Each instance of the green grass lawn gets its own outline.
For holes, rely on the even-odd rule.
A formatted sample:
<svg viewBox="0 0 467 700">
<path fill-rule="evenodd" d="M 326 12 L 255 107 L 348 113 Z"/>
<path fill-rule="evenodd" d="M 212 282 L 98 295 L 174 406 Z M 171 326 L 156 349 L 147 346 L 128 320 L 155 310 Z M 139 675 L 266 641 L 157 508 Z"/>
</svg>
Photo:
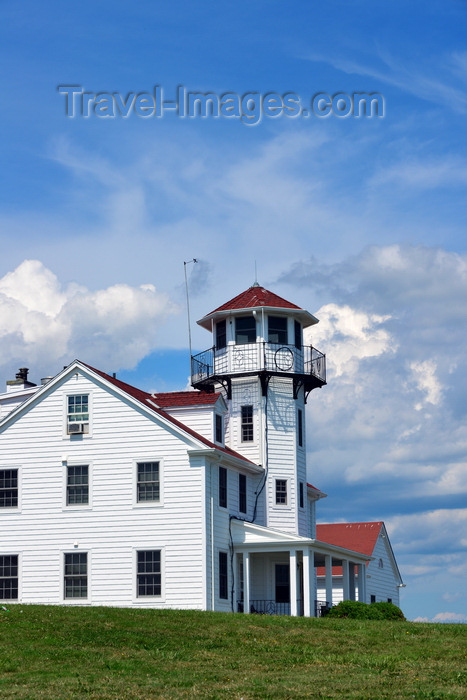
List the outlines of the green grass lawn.
<svg viewBox="0 0 467 700">
<path fill-rule="evenodd" d="M 0 610 L 0 698 L 45 699 L 86 698 L 103 700 L 161 698 L 330 698 L 467 698 L 467 629 L 465 625 L 293 618 L 201 612 L 13 605 L 8 612 Z"/>
</svg>

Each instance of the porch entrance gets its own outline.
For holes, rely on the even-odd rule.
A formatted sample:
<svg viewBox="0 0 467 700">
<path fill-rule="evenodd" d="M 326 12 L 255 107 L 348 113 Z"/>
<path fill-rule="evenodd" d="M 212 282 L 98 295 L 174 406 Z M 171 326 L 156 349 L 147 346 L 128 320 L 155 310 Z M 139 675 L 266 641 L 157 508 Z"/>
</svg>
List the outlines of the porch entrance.
<svg viewBox="0 0 467 700">
<path fill-rule="evenodd" d="M 281 564 L 275 563 L 275 603 L 290 603 L 290 564 Z"/>
</svg>

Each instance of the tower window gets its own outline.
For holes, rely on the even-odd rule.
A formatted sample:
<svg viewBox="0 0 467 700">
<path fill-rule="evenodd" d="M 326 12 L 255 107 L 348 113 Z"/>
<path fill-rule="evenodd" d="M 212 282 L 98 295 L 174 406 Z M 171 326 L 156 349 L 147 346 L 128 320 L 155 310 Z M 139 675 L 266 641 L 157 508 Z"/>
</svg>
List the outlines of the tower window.
<svg viewBox="0 0 467 700">
<path fill-rule="evenodd" d="M 275 486 L 276 493 L 275 494 L 275 499 L 276 505 L 287 505 L 287 480 L 280 479 L 276 479 Z"/>
<path fill-rule="evenodd" d="M 246 475 L 242 474 L 239 474 L 239 510 L 242 514 L 247 512 L 247 488 Z"/>
<path fill-rule="evenodd" d="M 227 509 L 227 469 L 223 467 L 219 467 L 219 485 L 218 483 L 219 489 L 219 506 Z"/>
<path fill-rule="evenodd" d="M 298 350 L 302 348 L 302 337 L 301 324 L 297 321 L 295 319 L 294 324 L 294 332 L 295 346 Z"/>
<path fill-rule="evenodd" d="M 300 409 L 298 409 L 298 419 L 297 417 L 298 425 L 298 444 L 301 448 L 303 445 L 303 411 Z"/>
<path fill-rule="evenodd" d="M 253 420 L 253 405 L 246 405 L 241 407 L 241 436 L 242 442 L 253 441 L 254 437 Z"/>
<path fill-rule="evenodd" d="M 287 322 L 287 318 L 271 316 L 269 316 L 268 321 L 268 342 L 271 343 L 284 344 L 288 344 Z"/>
<path fill-rule="evenodd" d="M 221 349 L 226 347 L 226 320 L 221 320 L 216 325 L 216 349 Z"/>
<path fill-rule="evenodd" d="M 304 508 L 304 484 L 305 483 L 301 482 L 299 484 L 299 504 L 300 508 Z"/>
<path fill-rule="evenodd" d="M 242 344 L 255 343 L 257 335 L 256 330 L 256 319 L 252 316 L 242 317 L 236 318 L 235 324 L 236 336 L 236 344 Z"/>
<path fill-rule="evenodd" d="M 215 417 L 215 441 L 218 443 L 223 443 L 223 416 L 216 414 Z"/>
</svg>

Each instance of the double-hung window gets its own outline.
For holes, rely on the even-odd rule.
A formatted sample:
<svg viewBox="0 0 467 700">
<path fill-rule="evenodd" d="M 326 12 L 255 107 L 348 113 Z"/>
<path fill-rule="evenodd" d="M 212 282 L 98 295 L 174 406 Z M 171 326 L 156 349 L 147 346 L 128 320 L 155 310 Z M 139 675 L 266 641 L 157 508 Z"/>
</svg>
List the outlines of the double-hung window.
<svg viewBox="0 0 467 700">
<path fill-rule="evenodd" d="M 67 472 L 66 501 L 67 506 L 74 505 L 89 505 L 89 465 L 67 465 Z"/>
<path fill-rule="evenodd" d="M 0 508 L 14 508 L 18 506 L 18 469 L 2 469 L 0 472 Z"/>
<path fill-rule="evenodd" d="M 252 405 L 245 405 L 241 407 L 241 438 L 242 442 L 254 441 L 253 407 Z"/>
<path fill-rule="evenodd" d="M 78 434 L 89 433 L 89 394 L 80 394 L 78 395 L 71 395 L 67 397 L 67 431 L 69 435 Z"/>
<path fill-rule="evenodd" d="M 18 600 L 18 555 L 0 555 L 0 600 Z"/>
<path fill-rule="evenodd" d="M 275 484 L 275 499 L 276 505 L 287 505 L 287 480 L 281 479 L 276 479 Z"/>
<path fill-rule="evenodd" d="M 153 596 L 161 596 L 161 550 L 143 550 L 137 552 L 137 597 Z"/>
<path fill-rule="evenodd" d="M 149 461 L 147 462 L 141 462 L 137 463 L 137 502 L 160 502 L 160 465 L 159 461 Z"/>
<path fill-rule="evenodd" d="M 66 599 L 71 598 L 87 598 L 88 592 L 88 570 L 87 553 L 81 553 L 75 552 L 73 553 L 65 553 L 64 566 L 64 596 Z"/>
</svg>

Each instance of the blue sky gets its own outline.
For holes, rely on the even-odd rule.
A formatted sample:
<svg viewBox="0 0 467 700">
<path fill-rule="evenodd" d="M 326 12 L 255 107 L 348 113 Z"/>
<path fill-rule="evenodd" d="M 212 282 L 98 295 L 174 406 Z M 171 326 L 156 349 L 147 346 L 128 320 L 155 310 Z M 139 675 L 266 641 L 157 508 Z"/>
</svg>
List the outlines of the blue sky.
<svg viewBox="0 0 467 700">
<path fill-rule="evenodd" d="M 209 2 L 25 2 L 0 6 L 1 113 L 0 262 L 0 381 L 13 377 L 19 366 L 30 366 L 33 381 L 54 373 L 76 356 L 147 390 L 183 389 L 188 379 L 187 325 L 184 304 L 183 260 L 199 259 L 188 267 L 193 320 L 252 285 L 257 273 L 259 283 L 316 314 L 322 320 L 309 339 L 328 355 L 329 385 L 309 398 L 308 425 L 310 480 L 330 495 L 321 503 L 320 520 L 385 520 L 406 583 L 401 604 L 409 619 L 466 620 L 467 528 L 466 327 L 467 274 L 466 233 L 467 205 L 467 2 L 458 0 L 375 3 L 368 0 Z M 90 93 L 151 93 L 157 84 L 173 100 L 178 84 L 193 92 L 297 94 L 306 106 L 316 93 L 378 93 L 384 97 L 384 118 L 266 116 L 254 127 L 237 118 L 182 119 L 169 111 L 162 117 L 68 118 L 58 85 L 79 85 Z M 211 344 L 207 331 L 193 327 L 193 346 L 201 351 Z"/>
</svg>

